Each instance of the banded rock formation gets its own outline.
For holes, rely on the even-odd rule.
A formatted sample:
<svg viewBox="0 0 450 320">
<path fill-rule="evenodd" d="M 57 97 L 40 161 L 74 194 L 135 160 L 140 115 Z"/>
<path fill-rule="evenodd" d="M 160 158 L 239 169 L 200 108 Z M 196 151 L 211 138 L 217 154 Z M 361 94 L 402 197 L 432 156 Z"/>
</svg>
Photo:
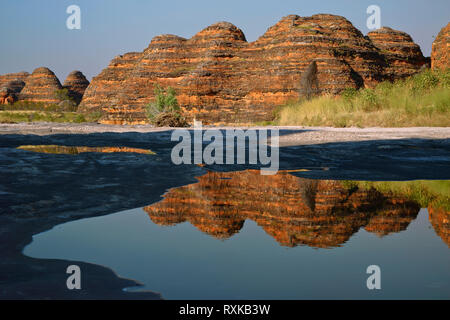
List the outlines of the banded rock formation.
<svg viewBox="0 0 450 320">
<path fill-rule="evenodd" d="M 410 76 L 418 72 L 424 64 L 429 62 L 424 59 L 420 46 L 413 42 L 411 36 L 404 32 L 398 31 L 387 27 L 383 27 L 375 31 L 368 33 L 368 36 L 377 49 L 379 49 L 381 54 L 385 57 L 387 65 L 384 71 L 385 76 L 390 80 L 395 80 Z"/>
<path fill-rule="evenodd" d="M 170 190 L 162 201 L 144 208 L 153 222 L 162 225 L 172 225 L 187 221 L 203 232 L 220 239 L 228 238 L 240 231 L 246 219 L 252 219 L 281 245 L 291 247 L 301 245 L 326 248 L 340 246 L 362 227 L 380 236 L 405 230 L 418 213 L 421 208 L 414 202 L 387 194 L 383 194 L 374 189 L 365 190 L 346 187 L 342 182 L 335 181 L 302 179 L 283 172 L 273 176 L 261 176 L 258 170 L 246 170 L 248 171 L 221 173 L 210 172 L 198 178 L 198 183 Z"/>
<path fill-rule="evenodd" d="M 11 104 L 18 100 L 18 95 L 25 85 L 24 80 L 30 75 L 26 72 L 20 72 L 18 73 L 12 73 L 8 74 L 0 75 L 0 104 Z"/>
<path fill-rule="evenodd" d="M 85 91 L 89 84 L 89 82 L 81 71 L 72 71 L 67 77 L 65 81 L 64 82 L 63 87 L 68 89 L 70 97 L 73 98 L 77 105 L 78 104 L 79 104 L 82 98 Z"/>
<path fill-rule="evenodd" d="M 12 73 L 0 75 L 0 87 L 3 87 L 8 83 L 12 81 L 25 81 L 25 80 L 29 75 L 29 73 L 27 72 L 20 72 L 16 73 Z"/>
<path fill-rule="evenodd" d="M 431 61 L 433 69 L 443 69 L 450 68 L 450 23 L 448 23 L 447 26 L 442 29 L 436 38 L 433 44 L 432 49 Z"/>
<path fill-rule="evenodd" d="M 50 69 L 43 67 L 41 67 L 34 70 L 32 74 L 28 77 L 25 82 L 25 86 L 22 90 L 19 95 L 19 100 L 32 101 L 36 102 L 51 103 L 58 103 L 61 101 L 55 96 L 55 91 L 62 89 L 60 82 L 54 73 Z"/>
<path fill-rule="evenodd" d="M 317 92 L 336 94 L 346 88 L 370 87 L 382 80 L 406 77 L 419 70 L 426 62 L 419 48 L 408 35 L 387 28 L 366 37 L 347 20 L 340 16 L 322 14 L 309 17 L 291 15 L 283 18 L 256 41 L 248 43 L 242 31 L 230 23 L 220 22 L 206 28 L 189 39 L 171 35 L 156 36 L 142 53 L 130 53 L 114 58 L 108 67 L 95 77 L 85 92 L 80 109 L 84 111 L 101 110 L 104 114 L 102 123 L 146 123 L 145 105 L 153 101 L 153 87 L 157 83 L 164 87 L 171 86 L 176 89 L 179 102 L 189 120 L 195 119 L 210 123 L 245 123 L 272 119 L 274 107 L 300 97 L 302 75 L 310 64 L 315 62 L 317 67 Z"/>
</svg>

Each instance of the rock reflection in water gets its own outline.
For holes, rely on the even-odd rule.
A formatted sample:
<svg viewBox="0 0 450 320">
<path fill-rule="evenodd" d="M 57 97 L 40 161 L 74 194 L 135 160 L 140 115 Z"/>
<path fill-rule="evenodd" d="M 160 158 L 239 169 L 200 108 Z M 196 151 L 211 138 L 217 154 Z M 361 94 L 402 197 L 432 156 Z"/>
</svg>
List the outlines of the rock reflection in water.
<svg viewBox="0 0 450 320">
<path fill-rule="evenodd" d="M 382 192 L 373 187 L 358 187 L 356 183 L 350 183 L 345 181 L 315 180 L 296 177 L 285 172 L 272 176 L 262 176 L 259 171 L 249 170 L 241 172 L 230 172 L 224 173 L 210 172 L 198 178 L 198 183 L 170 190 L 160 202 L 144 208 L 154 223 L 161 225 L 173 225 L 187 221 L 203 232 L 220 239 L 226 239 L 240 231 L 246 219 L 252 219 L 281 245 L 291 247 L 302 245 L 320 248 L 329 248 L 341 246 L 355 233 L 361 228 L 381 236 L 404 231 L 416 217 L 421 207 L 419 203 L 407 196 L 391 192 Z M 431 222 L 441 238 L 449 245 L 449 212 L 443 209 L 435 210 L 429 206 Z"/>
<path fill-rule="evenodd" d="M 450 211 L 446 210 L 442 208 L 433 208 L 429 207 L 428 209 L 431 223 L 433 227 L 436 232 L 449 247 L 450 249 Z"/>
<path fill-rule="evenodd" d="M 71 146 L 49 145 L 23 145 L 16 148 L 18 149 L 40 153 L 57 154 L 63 154 L 76 155 L 82 153 L 91 153 L 95 152 L 100 153 L 128 153 L 151 154 L 156 154 L 150 150 L 146 149 L 133 148 L 125 147 L 98 147 L 76 146 Z"/>
</svg>

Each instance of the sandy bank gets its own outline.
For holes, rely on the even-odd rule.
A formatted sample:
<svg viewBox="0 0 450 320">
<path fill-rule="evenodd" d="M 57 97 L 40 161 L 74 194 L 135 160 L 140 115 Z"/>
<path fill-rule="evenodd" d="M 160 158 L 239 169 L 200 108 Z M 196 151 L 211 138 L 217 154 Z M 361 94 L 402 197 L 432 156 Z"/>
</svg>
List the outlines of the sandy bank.
<svg viewBox="0 0 450 320">
<path fill-rule="evenodd" d="M 283 146 L 303 145 L 336 142 L 386 140 L 411 139 L 415 138 L 422 139 L 450 139 L 450 127 L 423 127 L 401 128 L 341 128 L 319 127 L 303 127 L 271 126 L 269 127 L 251 127 L 254 129 L 277 129 L 281 130 L 280 145 Z M 145 133 L 171 130 L 174 128 L 158 128 L 148 125 L 109 125 L 89 123 L 80 124 L 64 123 L 20 123 L 18 124 L 0 124 L 0 134 L 31 134 L 40 135 L 63 134 L 82 134 L 112 132 L 119 133 L 134 132 Z M 214 127 L 219 129 L 238 128 L 246 129 L 250 127 L 226 127 Z"/>
</svg>

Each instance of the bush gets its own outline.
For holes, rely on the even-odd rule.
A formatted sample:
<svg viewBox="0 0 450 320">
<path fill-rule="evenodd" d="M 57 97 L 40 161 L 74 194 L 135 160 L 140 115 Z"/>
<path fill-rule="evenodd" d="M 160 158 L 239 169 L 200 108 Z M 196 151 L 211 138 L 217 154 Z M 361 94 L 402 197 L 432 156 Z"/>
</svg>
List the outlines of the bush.
<svg viewBox="0 0 450 320">
<path fill-rule="evenodd" d="M 70 101 L 74 101 L 74 100 L 71 96 L 68 89 L 66 88 L 62 88 L 64 89 L 55 90 L 54 94 L 56 99 L 60 100 L 61 101 L 66 101 L 66 100 Z"/>
<path fill-rule="evenodd" d="M 378 98 L 373 89 L 367 88 L 368 89 L 363 89 L 359 91 L 359 97 L 361 101 L 361 105 L 363 110 L 366 111 L 373 111 L 378 110 L 379 106 L 378 102 Z"/>
<path fill-rule="evenodd" d="M 341 94 L 344 99 L 348 99 L 349 100 L 356 96 L 356 95 L 358 92 L 359 91 L 355 88 L 347 88 L 343 90 Z"/>
<path fill-rule="evenodd" d="M 419 93 L 425 90 L 428 90 L 436 87 L 439 83 L 439 79 L 437 75 L 430 70 L 427 70 L 411 78 L 413 92 L 417 92 Z"/>
<path fill-rule="evenodd" d="M 172 112 L 162 112 L 156 116 L 153 123 L 158 127 L 186 127 L 187 123 L 185 119 L 178 113 Z"/>
<path fill-rule="evenodd" d="M 181 113 L 181 110 L 178 103 L 175 90 L 171 86 L 165 89 L 158 85 L 155 85 L 154 93 L 155 95 L 155 101 L 151 103 L 146 106 L 146 112 L 147 116 L 151 123 L 155 124 L 157 126 L 186 126 L 186 122 L 184 118 Z"/>
</svg>

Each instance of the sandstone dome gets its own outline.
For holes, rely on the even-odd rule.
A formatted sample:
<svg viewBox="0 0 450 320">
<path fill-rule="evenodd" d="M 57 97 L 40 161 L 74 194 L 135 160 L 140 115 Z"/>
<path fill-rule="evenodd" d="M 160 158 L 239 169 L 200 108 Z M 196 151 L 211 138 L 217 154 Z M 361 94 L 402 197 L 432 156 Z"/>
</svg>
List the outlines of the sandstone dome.
<svg viewBox="0 0 450 320">
<path fill-rule="evenodd" d="M 85 91 L 89 84 L 89 82 L 86 78 L 82 72 L 75 70 L 70 73 L 67 77 L 64 83 L 63 87 L 68 89 L 69 91 L 69 95 L 74 99 L 76 103 L 80 102 Z"/>
<path fill-rule="evenodd" d="M 231 23 L 223 21 L 222 22 L 218 22 L 207 27 L 195 35 L 191 40 L 200 40 L 198 39 L 207 40 L 216 40 L 239 41 L 247 41 L 243 31 Z"/>
<path fill-rule="evenodd" d="M 40 67 L 35 69 L 31 75 L 26 78 L 24 87 L 20 93 L 19 100 L 23 100 L 30 101 L 48 103 L 60 103 L 59 99 L 56 98 L 55 91 L 62 89 L 61 83 L 53 72 L 49 69 L 45 67 Z"/>
</svg>

